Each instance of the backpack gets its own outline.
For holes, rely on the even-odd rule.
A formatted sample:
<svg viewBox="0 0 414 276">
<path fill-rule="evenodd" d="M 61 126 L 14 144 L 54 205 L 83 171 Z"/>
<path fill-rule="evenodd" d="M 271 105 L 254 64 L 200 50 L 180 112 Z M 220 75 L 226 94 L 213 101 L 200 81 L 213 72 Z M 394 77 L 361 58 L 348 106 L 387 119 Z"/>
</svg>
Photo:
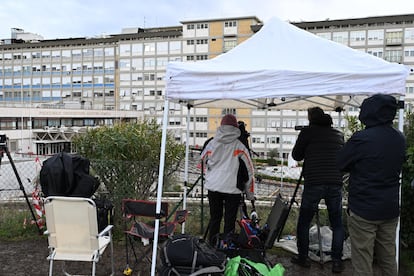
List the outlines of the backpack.
<svg viewBox="0 0 414 276">
<path fill-rule="evenodd" d="M 226 256 L 224 253 L 217 251 L 202 239 L 186 234 L 180 234 L 174 236 L 166 241 L 161 251 L 161 260 L 164 266 L 163 271 L 175 271 L 176 275 L 181 275 L 178 271 L 184 268 L 190 272 L 190 274 L 202 269 L 205 273 L 223 271 L 224 269 L 224 264 L 226 260 Z"/>
<path fill-rule="evenodd" d="M 106 226 L 111 225 L 109 224 L 113 225 L 113 208 L 114 208 L 113 204 L 109 199 L 105 198 L 96 198 L 94 199 L 93 199 L 95 203 L 97 212 L 98 228 L 98 232 L 100 232 L 106 228 Z"/>
</svg>

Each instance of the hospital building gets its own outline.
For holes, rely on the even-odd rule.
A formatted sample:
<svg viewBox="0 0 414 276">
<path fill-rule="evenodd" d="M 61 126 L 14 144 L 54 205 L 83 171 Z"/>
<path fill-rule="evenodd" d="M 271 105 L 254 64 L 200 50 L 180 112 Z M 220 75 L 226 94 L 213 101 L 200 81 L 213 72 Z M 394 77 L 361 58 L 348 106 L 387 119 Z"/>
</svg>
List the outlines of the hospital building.
<svg viewBox="0 0 414 276">
<path fill-rule="evenodd" d="M 263 21 L 255 16 L 223 18 L 182 21 L 176 26 L 144 28 L 124 28 L 117 34 L 57 39 L 44 38 L 41 34 L 31 33 L 19 28 L 11 28 L 10 38 L 0 38 L 0 134 L 8 135 L 10 152 L 25 154 L 52 155 L 65 149 L 72 149 L 71 139 L 88 128 L 114 124 L 118 122 L 133 122 L 154 118 L 161 124 L 163 114 L 166 65 L 171 61 L 196 62 L 213 58 L 232 49 L 255 34 L 263 25 Z M 170 102 L 168 128 L 178 142 L 186 142 L 186 130 L 189 123 L 189 144 L 193 147 L 200 147 L 209 137 L 213 136 L 223 114 L 232 113 L 246 123 L 250 136 L 251 147 L 258 156 L 266 157 L 270 151 L 276 149 L 280 157 L 286 158 L 294 144 L 298 133 L 294 126 L 307 124 L 307 110 L 279 110 L 247 108 L 235 109 L 230 106 L 223 108 L 191 108 L 189 112 L 187 106 Z M 295 26 L 319 36 L 367 53 L 391 62 L 401 63 L 414 68 L 414 14 L 304 22 L 290 22 Z M 414 74 L 410 74 L 406 84 L 405 108 L 412 112 L 414 100 Z M 347 114 L 354 115 L 358 114 L 357 108 L 347 108 L 341 115 L 331 111 L 334 122 L 344 124 L 340 118 Z M 187 123 L 187 112 L 191 117 Z"/>
</svg>

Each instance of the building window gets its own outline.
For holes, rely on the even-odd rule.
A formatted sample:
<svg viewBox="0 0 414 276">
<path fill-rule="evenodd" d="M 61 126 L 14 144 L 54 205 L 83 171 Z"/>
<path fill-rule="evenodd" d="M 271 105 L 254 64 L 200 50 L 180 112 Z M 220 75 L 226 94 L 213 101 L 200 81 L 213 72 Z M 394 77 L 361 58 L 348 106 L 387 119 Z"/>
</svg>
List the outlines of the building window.
<svg viewBox="0 0 414 276">
<path fill-rule="evenodd" d="M 368 48 L 367 53 L 377 57 L 382 58 L 383 56 L 383 49 L 381 48 L 371 48 L 373 49 L 369 49 Z"/>
<path fill-rule="evenodd" d="M 402 42 L 402 38 L 403 34 L 402 31 L 395 31 L 391 32 L 386 32 L 386 44 L 401 44 Z"/>
<path fill-rule="evenodd" d="M 232 49 L 237 46 L 237 39 L 225 39 L 223 43 L 223 51 L 226 52 Z"/>
<path fill-rule="evenodd" d="M 207 60 L 208 58 L 208 56 L 206 55 L 197 55 L 196 58 L 196 60 Z"/>
<path fill-rule="evenodd" d="M 174 54 L 181 53 L 181 42 L 179 41 L 173 41 L 169 43 L 169 52 L 170 54 Z"/>
<path fill-rule="evenodd" d="M 207 138 L 207 133 L 203 132 L 195 132 L 197 133 L 190 132 L 190 137 L 205 138 Z"/>
<path fill-rule="evenodd" d="M 412 49 L 405 49 L 404 54 L 405 57 L 414 57 L 414 48 L 410 48 Z"/>
<path fill-rule="evenodd" d="M 350 34 L 350 40 L 351 44 L 353 42 L 364 42 L 366 38 L 365 31 L 351 31 Z"/>
<path fill-rule="evenodd" d="M 147 58 L 145 59 L 144 60 L 144 69 L 151 69 L 155 68 L 156 59 L 154 58 Z"/>
<path fill-rule="evenodd" d="M 332 36 L 332 40 L 335 42 L 340 43 L 346 45 L 348 44 L 348 32 L 333 32 Z"/>
<path fill-rule="evenodd" d="M 157 54 L 168 54 L 168 42 L 164 41 L 166 42 L 158 42 L 156 46 L 157 46 Z"/>
<path fill-rule="evenodd" d="M 405 43 L 412 42 L 410 43 L 414 42 L 414 28 L 407 28 L 406 27 L 404 36 L 405 42 Z"/>
<path fill-rule="evenodd" d="M 201 117 L 197 116 L 199 117 L 190 117 L 190 122 L 195 122 L 193 121 L 197 122 L 201 122 L 206 123 L 207 121 L 207 117 Z"/>
<path fill-rule="evenodd" d="M 145 43 L 144 46 L 144 55 L 151 55 L 155 54 L 155 43 Z"/>
<path fill-rule="evenodd" d="M 121 44 L 119 47 L 119 51 L 121 56 L 129 56 L 131 52 L 130 47 L 132 46 L 129 44 Z"/>
<path fill-rule="evenodd" d="M 208 44 L 208 40 L 206 39 L 197 39 L 196 42 L 197 45 Z"/>
<path fill-rule="evenodd" d="M 206 23 L 198 23 L 196 26 L 197 29 L 208 29 L 208 24 Z"/>
<path fill-rule="evenodd" d="M 225 27 L 237 27 L 237 21 L 226 21 L 224 24 Z"/>
<path fill-rule="evenodd" d="M 407 84 L 406 89 L 406 93 L 409 94 L 414 94 L 414 84 Z"/>
<path fill-rule="evenodd" d="M 195 29 L 195 25 L 193 24 L 189 24 L 186 26 L 187 30 L 194 30 Z"/>
<path fill-rule="evenodd" d="M 187 45 L 194 45 L 194 40 L 187 40 Z"/>
<path fill-rule="evenodd" d="M 225 108 L 223 109 L 222 110 L 222 115 L 231 114 L 236 115 L 236 109 L 232 108 Z"/>
<path fill-rule="evenodd" d="M 384 36 L 384 31 L 382 30 L 368 30 L 368 43 L 371 44 L 383 44 Z"/>
<path fill-rule="evenodd" d="M 402 51 L 400 50 L 387 50 L 385 53 L 384 59 L 390 62 L 392 62 L 401 63 L 402 59 Z"/>
<path fill-rule="evenodd" d="M 186 56 L 186 60 L 189 61 L 193 61 L 194 60 L 194 56 Z"/>
<path fill-rule="evenodd" d="M 147 81 L 155 81 L 155 73 L 144 73 L 144 80 Z"/>
<path fill-rule="evenodd" d="M 316 35 L 322 38 L 329 40 L 331 40 L 331 33 L 329 32 L 325 33 L 325 32 L 323 33 L 316 33 Z"/>
<path fill-rule="evenodd" d="M 131 51 L 132 55 L 136 56 L 138 55 L 142 55 L 143 48 L 143 44 L 139 43 L 137 44 L 132 44 L 131 46 L 132 50 Z"/>
</svg>

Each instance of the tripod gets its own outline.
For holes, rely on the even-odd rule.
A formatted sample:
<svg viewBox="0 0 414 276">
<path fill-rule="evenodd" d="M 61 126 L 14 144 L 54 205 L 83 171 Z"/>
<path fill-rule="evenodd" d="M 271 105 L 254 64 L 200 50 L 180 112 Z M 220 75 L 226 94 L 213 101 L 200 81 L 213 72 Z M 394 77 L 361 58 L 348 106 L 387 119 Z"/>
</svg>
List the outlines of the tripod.
<svg viewBox="0 0 414 276">
<path fill-rule="evenodd" d="M 17 180 L 18 181 L 20 190 L 22 191 L 32 216 L 34 222 L 35 222 L 38 229 L 40 235 L 42 235 L 43 234 L 40 227 L 37 222 L 37 220 L 34 213 L 29 201 L 28 197 L 26 193 L 22 182 L 14 162 L 10 154 L 9 150 L 7 146 L 7 139 L 6 135 L 0 135 L 0 151 L 1 151 L 5 152 L 8 158 L 13 170 Z"/>
</svg>

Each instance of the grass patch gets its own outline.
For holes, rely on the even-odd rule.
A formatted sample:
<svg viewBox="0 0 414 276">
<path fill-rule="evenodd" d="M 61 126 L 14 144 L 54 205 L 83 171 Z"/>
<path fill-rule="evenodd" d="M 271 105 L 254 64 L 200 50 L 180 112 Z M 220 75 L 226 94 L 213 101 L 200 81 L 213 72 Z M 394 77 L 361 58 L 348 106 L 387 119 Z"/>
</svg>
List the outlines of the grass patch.
<svg viewBox="0 0 414 276">
<path fill-rule="evenodd" d="M 5 240 L 14 241 L 38 238 L 43 237 L 39 233 L 37 226 L 35 224 L 31 224 L 32 218 L 31 213 L 27 205 L 20 203 L 6 203 L 1 205 L 0 212 L 0 240 Z"/>
<path fill-rule="evenodd" d="M 23 203 L 5 203 L 0 206 L 0 241 L 17 241 L 38 239 L 47 238 L 39 233 L 36 225 L 31 224 L 32 218 L 30 211 L 27 205 Z M 198 235 L 202 236 L 208 224 L 209 218 L 209 213 L 208 202 L 206 202 L 202 216 L 201 211 L 200 204 L 196 203 L 191 203 L 187 205 L 190 212 L 185 228 L 185 232 L 194 235 Z M 408 248 L 402 248 L 400 258 L 401 270 L 408 273 L 403 275 L 414 275 L 414 249 Z M 282 235 L 296 235 L 296 224 L 299 211 L 298 208 L 292 208 L 285 226 Z M 271 206 L 256 206 L 257 212 L 261 218 L 260 225 L 264 225 L 271 209 Z M 266 251 L 268 255 L 276 255 L 280 257 L 290 256 L 291 253 L 280 248 L 274 247 Z M 124 236 L 122 231 L 124 226 L 122 225 L 115 225 L 114 238 L 115 242 L 124 242 Z M 322 225 L 329 225 L 326 210 L 320 210 L 320 219 Z M 201 220 L 203 220 L 204 228 L 201 230 Z M 344 223 L 346 229 L 346 216 L 344 216 Z M 249 211 L 251 207 L 247 202 Z M 175 205 L 171 202 L 171 208 Z M 181 232 L 181 229 L 177 229 L 177 232 Z M 235 230 L 239 230 L 238 225 Z"/>
</svg>

